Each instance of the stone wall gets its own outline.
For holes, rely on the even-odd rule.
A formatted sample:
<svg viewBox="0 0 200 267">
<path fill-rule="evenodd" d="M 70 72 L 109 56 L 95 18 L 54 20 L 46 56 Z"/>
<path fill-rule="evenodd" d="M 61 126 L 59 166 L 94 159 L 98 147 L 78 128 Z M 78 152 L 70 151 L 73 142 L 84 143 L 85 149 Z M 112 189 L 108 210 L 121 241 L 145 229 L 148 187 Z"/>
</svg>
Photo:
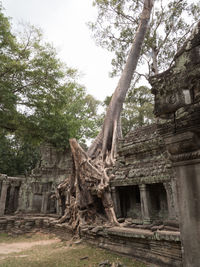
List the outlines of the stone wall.
<svg viewBox="0 0 200 267">
<path fill-rule="evenodd" d="M 174 205 L 175 202 L 172 190 L 172 181 L 174 181 L 174 175 L 167 157 L 164 143 L 157 133 L 155 125 L 139 128 L 128 135 L 119 143 L 118 155 L 116 165 L 113 171 L 115 178 L 111 183 L 112 193 L 118 218 L 121 223 L 121 227 L 100 226 L 90 225 L 80 229 L 80 237 L 88 243 L 126 255 L 131 256 L 145 262 L 149 262 L 158 266 L 181 266 L 181 248 L 180 237 Z M 20 178 L 19 205 L 17 214 L 13 216 L 7 216 L 0 217 L 0 232 L 9 232 L 13 234 L 21 234 L 34 231 L 41 231 L 54 233 L 63 239 L 69 240 L 73 235 L 73 230 L 67 223 L 58 224 L 58 219 L 60 215 L 61 209 L 57 202 L 52 203 L 53 210 L 51 212 L 51 194 L 54 194 L 57 185 L 70 175 L 72 164 L 70 154 L 65 154 L 64 158 L 60 157 L 62 161 L 56 159 L 55 151 L 49 147 L 43 150 L 43 156 L 41 161 L 30 177 L 24 178 Z M 161 208 L 159 212 L 155 209 L 153 210 L 149 203 L 156 205 L 155 195 L 159 197 L 159 204 Z M 171 198 L 171 203 L 167 201 L 168 193 Z M 169 206 L 172 210 L 169 213 Z M 62 166 L 59 170 L 58 166 Z M 7 179 L 3 176 L 3 180 Z M 148 196 L 150 201 L 148 204 Z"/>
<path fill-rule="evenodd" d="M 200 265 L 200 210 L 200 20 L 190 37 L 176 55 L 172 67 L 165 72 L 151 78 L 152 91 L 155 96 L 155 114 L 158 118 L 158 129 L 159 133 L 164 139 L 177 180 L 177 190 L 180 218 L 180 225 L 181 237 L 183 248 L 183 265 L 187 267 L 199 267 Z"/>
<path fill-rule="evenodd" d="M 113 172 L 114 178 L 111 182 L 112 191 L 117 217 L 131 218 L 133 223 L 143 224 L 146 223 L 151 223 L 159 220 L 162 224 L 165 220 L 178 221 L 178 214 L 176 190 L 176 181 L 171 162 L 163 140 L 157 132 L 157 126 L 154 124 L 145 127 L 141 127 L 129 133 L 124 139 L 120 141 L 118 149 L 118 154 L 115 167 Z"/>
<path fill-rule="evenodd" d="M 133 229 L 117 227 L 107 228 L 103 228 L 97 227 L 90 230 L 82 231 L 82 238 L 88 242 L 92 244 L 96 245 L 102 248 L 108 249 L 115 252 L 126 255 L 131 256 L 140 260 L 152 264 L 149 266 L 174 267 L 182 266 L 182 260 L 180 244 L 180 237 L 179 232 L 171 232 L 161 231 L 153 232 L 149 230 L 139 229 Z"/>
<path fill-rule="evenodd" d="M 40 231 L 48 233 L 48 232 L 57 234 L 61 239 L 68 240 L 72 238 L 73 234 L 72 229 L 65 224 L 59 224 L 58 225 L 56 216 L 52 217 L 41 215 L 32 215 L 28 214 L 30 215 L 22 215 L 8 216 L 0 217 L 0 232 L 5 232 L 9 233 L 13 235 L 19 235 L 32 232 Z"/>
<path fill-rule="evenodd" d="M 72 161 L 71 154 L 70 150 L 63 151 L 59 151 L 51 145 L 47 144 L 41 147 L 41 159 L 38 163 L 36 167 L 32 172 L 31 176 L 27 177 L 25 182 L 21 184 L 19 195 L 19 205 L 18 210 L 25 213 L 55 213 L 61 215 L 62 211 L 61 204 L 59 204 L 55 194 L 58 185 L 66 179 L 71 174 L 72 168 Z"/>
</svg>

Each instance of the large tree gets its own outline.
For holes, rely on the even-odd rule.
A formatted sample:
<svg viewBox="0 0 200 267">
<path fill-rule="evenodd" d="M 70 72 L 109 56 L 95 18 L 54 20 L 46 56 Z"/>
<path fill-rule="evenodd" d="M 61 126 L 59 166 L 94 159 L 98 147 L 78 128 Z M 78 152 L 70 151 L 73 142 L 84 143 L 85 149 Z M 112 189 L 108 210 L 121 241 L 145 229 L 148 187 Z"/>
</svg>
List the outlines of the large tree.
<svg viewBox="0 0 200 267">
<path fill-rule="evenodd" d="M 120 115 L 125 98 L 128 90 L 131 83 L 132 78 L 137 65 L 141 50 L 145 37 L 146 32 L 148 28 L 148 23 L 150 18 L 151 10 L 153 5 L 153 1 L 149 1 L 145 0 L 143 5 L 143 9 L 140 18 L 140 22 L 133 41 L 124 69 L 122 73 L 118 84 L 113 95 L 107 110 L 102 129 L 94 142 L 88 151 L 88 156 L 92 157 L 97 154 L 95 152 L 100 146 L 103 161 L 110 159 L 109 160 L 113 161 L 113 157 L 116 146 L 116 138 L 121 136 L 120 121 Z"/>
<path fill-rule="evenodd" d="M 145 86 L 138 86 L 140 87 L 135 87 L 128 91 L 126 98 L 123 105 L 123 109 L 121 113 L 122 136 L 123 135 L 124 136 L 129 132 L 135 128 L 141 126 L 150 124 L 154 122 L 153 106 L 153 95 L 151 94 L 151 90 L 149 87 Z M 107 96 L 104 101 L 103 104 L 104 107 L 108 107 L 109 104 L 112 96 Z M 101 121 L 102 122 L 105 115 L 106 114 L 102 114 Z"/>
<path fill-rule="evenodd" d="M 32 26 L 26 25 L 19 34 L 12 33 L 10 21 L 3 13 L 2 7 L 0 5 L 0 59 L 1 63 L 0 68 L 0 129 L 1 141 L 10 146 L 9 152 L 15 151 L 15 155 L 18 147 L 24 148 L 28 143 L 33 145 L 33 152 L 35 146 L 43 142 L 49 142 L 59 149 L 65 149 L 69 144 L 69 138 L 74 137 L 78 139 L 80 143 L 85 143 L 86 139 L 94 137 L 97 131 L 96 121 L 97 117 L 97 107 L 100 102 L 96 100 L 91 96 L 86 94 L 85 88 L 77 82 L 78 78 L 78 71 L 68 67 L 59 60 L 56 50 L 50 44 L 43 41 L 43 37 L 40 30 Z M 6 164 L 3 149 L 0 158 L 0 172 L 9 172 L 9 166 Z M 25 172 L 27 164 L 24 162 L 24 168 L 15 169 L 15 174 L 21 174 Z M 29 159 L 28 153 L 26 157 L 20 159 Z M 24 152 L 29 150 L 25 149 Z"/>
<path fill-rule="evenodd" d="M 127 115 L 130 123 L 135 122 L 134 116 L 139 119 L 136 113 L 136 109 L 138 110 L 136 103 L 137 95 L 133 96 L 138 86 L 136 82 L 140 81 L 140 85 L 152 75 L 166 70 L 172 62 L 175 53 L 182 45 L 190 33 L 200 14 L 200 0 L 194 0 L 189 1 L 185 0 L 171 0 L 167 1 L 161 0 L 157 0 L 151 13 L 150 23 L 141 51 L 141 55 L 138 61 L 137 68 L 132 77 L 131 85 L 129 91 L 132 96 L 133 103 L 129 102 L 130 98 L 128 95 L 124 103 L 125 108 L 122 115 L 122 126 L 123 132 L 126 132 L 128 122 L 126 119 Z M 126 62 L 127 55 L 132 44 L 132 40 L 137 30 L 138 20 L 138 15 L 141 11 L 143 5 L 143 1 L 120 0 L 94 0 L 93 2 L 98 11 L 98 15 L 96 21 L 89 24 L 97 44 L 113 53 L 112 67 L 113 66 L 111 75 L 114 76 L 120 74 Z M 147 101 L 141 111 L 145 108 L 149 109 L 152 102 L 147 100 L 152 98 L 150 91 L 146 90 L 146 95 L 144 95 Z M 136 105 L 132 111 L 128 107 Z"/>
<path fill-rule="evenodd" d="M 108 219 L 110 223 L 118 223 L 116 219 L 113 207 L 109 185 L 109 181 L 111 177 L 108 172 L 114 161 L 117 139 L 121 136 L 120 121 L 120 115 L 125 97 L 128 90 L 136 67 L 147 30 L 153 4 L 153 0 L 145 0 L 143 4 L 143 9 L 140 15 L 138 29 L 135 35 L 125 66 L 118 84 L 113 95 L 107 110 L 102 128 L 87 152 L 84 152 L 75 139 L 70 139 L 70 144 L 74 161 L 74 172 L 71 177 L 70 181 L 66 181 L 58 187 L 58 195 L 62 193 L 65 189 L 69 195 L 67 204 L 65 214 L 61 220 L 69 219 L 75 229 L 86 222 L 96 220 L 98 216 L 97 208 L 98 202 L 96 197 L 99 197 L 104 207 Z"/>
</svg>

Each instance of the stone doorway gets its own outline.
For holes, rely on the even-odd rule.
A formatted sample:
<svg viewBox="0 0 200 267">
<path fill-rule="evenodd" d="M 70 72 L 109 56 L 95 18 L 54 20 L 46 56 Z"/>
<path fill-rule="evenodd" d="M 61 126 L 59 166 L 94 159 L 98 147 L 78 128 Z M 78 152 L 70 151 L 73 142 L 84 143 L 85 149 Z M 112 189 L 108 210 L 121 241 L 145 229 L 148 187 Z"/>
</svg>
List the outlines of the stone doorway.
<svg viewBox="0 0 200 267">
<path fill-rule="evenodd" d="M 147 187 L 149 191 L 150 209 L 150 216 L 152 220 L 161 219 L 161 220 L 166 219 L 169 217 L 168 209 L 167 196 L 165 188 L 163 184 L 161 183 L 158 183 L 154 184 L 148 184 Z"/>
<path fill-rule="evenodd" d="M 140 219 L 141 219 L 141 206 L 140 193 L 138 185 L 131 185 L 133 186 L 128 186 L 118 187 L 118 192 L 119 196 L 121 213 L 121 217 L 125 218 Z"/>
</svg>

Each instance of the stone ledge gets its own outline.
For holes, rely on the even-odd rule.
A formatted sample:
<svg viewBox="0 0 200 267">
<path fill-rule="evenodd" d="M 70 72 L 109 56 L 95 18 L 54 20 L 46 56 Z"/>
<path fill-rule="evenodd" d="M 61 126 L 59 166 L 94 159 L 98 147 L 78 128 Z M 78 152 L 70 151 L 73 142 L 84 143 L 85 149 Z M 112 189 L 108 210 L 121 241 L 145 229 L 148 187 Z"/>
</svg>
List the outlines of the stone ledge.
<svg viewBox="0 0 200 267">
<path fill-rule="evenodd" d="M 105 227 L 97 231 L 87 230 L 81 231 L 81 235 L 84 240 L 90 244 L 122 254 L 133 257 L 141 261 L 151 264 L 150 266 L 171 267 L 182 267 L 182 262 L 181 251 L 180 236 L 179 232 L 165 231 L 159 231 L 153 232 L 149 230 L 143 229 L 134 229 L 118 227 Z"/>
<path fill-rule="evenodd" d="M 171 241 L 180 242 L 180 232 L 166 231 L 159 231 L 152 232 L 151 230 L 141 229 L 132 229 L 117 227 L 113 227 L 105 230 L 105 232 L 109 235 L 113 235 L 126 237 L 130 238 L 134 237 L 135 238 L 140 238 L 144 239 L 145 238 L 155 240 L 164 240 Z"/>
</svg>

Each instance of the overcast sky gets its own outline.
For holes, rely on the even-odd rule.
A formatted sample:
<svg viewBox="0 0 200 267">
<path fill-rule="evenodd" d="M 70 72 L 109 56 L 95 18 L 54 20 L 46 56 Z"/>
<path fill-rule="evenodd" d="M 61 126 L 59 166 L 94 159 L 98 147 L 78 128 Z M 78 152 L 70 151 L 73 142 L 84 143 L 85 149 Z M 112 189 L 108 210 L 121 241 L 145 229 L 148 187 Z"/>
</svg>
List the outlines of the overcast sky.
<svg viewBox="0 0 200 267">
<path fill-rule="evenodd" d="M 117 84 L 118 78 L 110 79 L 108 74 L 111 69 L 111 54 L 101 48 L 96 46 L 94 41 L 91 36 L 91 33 L 86 24 L 88 21 L 95 20 L 96 14 L 96 9 L 92 5 L 92 0 L 9 0 L 2 0 L 3 7 L 5 8 L 5 14 L 13 19 L 11 21 L 14 27 L 20 22 L 27 22 L 39 27 L 43 30 L 45 39 L 53 44 L 59 52 L 60 58 L 70 67 L 77 68 L 83 75 L 80 81 L 84 86 L 85 84 L 88 93 L 93 95 L 96 99 L 103 100 L 107 96 L 112 94 Z"/>
</svg>

